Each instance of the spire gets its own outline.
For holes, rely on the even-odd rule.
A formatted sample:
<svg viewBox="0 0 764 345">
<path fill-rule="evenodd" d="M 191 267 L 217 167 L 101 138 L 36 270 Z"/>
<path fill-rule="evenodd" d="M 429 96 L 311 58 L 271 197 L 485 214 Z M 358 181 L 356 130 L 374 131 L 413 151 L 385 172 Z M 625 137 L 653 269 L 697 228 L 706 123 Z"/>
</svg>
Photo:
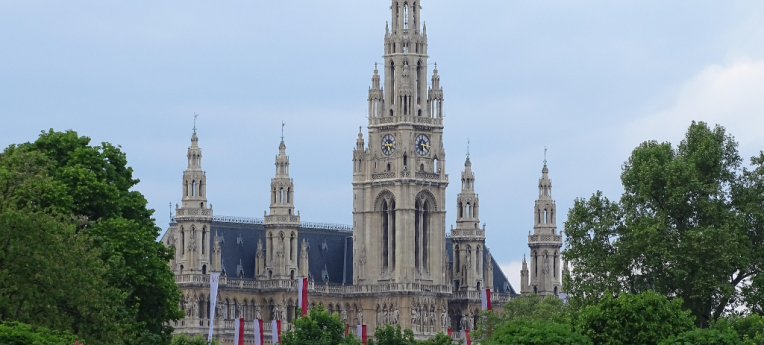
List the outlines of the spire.
<svg viewBox="0 0 764 345">
<path fill-rule="evenodd" d="M 364 150 L 365 143 L 364 142 L 362 128 L 363 127 L 359 126 L 359 132 L 358 134 L 356 150 L 359 152 L 363 152 Z"/>
</svg>

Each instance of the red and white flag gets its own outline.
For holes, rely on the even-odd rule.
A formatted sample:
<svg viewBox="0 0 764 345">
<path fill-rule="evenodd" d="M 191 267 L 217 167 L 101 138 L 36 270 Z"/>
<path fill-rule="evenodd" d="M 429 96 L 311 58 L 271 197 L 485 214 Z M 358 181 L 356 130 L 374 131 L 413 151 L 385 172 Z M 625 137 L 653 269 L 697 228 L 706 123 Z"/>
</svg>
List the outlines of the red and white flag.
<svg viewBox="0 0 764 345">
<path fill-rule="evenodd" d="M 362 344 L 366 345 L 367 343 L 367 330 L 366 325 L 357 325 L 357 338 L 361 340 Z"/>
<path fill-rule="evenodd" d="M 346 339 L 349 333 L 349 325 L 347 322 L 345 325 L 346 327 L 344 335 L 344 336 Z"/>
<path fill-rule="evenodd" d="M 275 345 L 281 343 L 281 338 L 280 340 L 281 332 L 281 320 L 272 320 L 272 344 Z"/>
<path fill-rule="evenodd" d="M 448 330 L 447 328 L 447 333 L 449 337 L 453 338 L 452 331 L 453 330 L 449 328 Z"/>
<path fill-rule="evenodd" d="M 263 321 L 262 319 L 255 319 L 254 322 L 254 331 L 255 345 L 265 345 L 264 342 Z"/>
<path fill-rule="evenodd" d="M 470 332 L 469 330 L 465 330 L 466 341 L 466 345 L 472 345 L 471 340 L 469 333 Z"/>
<path fill-rule="evenodd" d="M 244 345 L 244 318 L 234 319 L 234 345 Z"/>
<path fill-rule="evenodd" d="M 482 310 L 489 311 L 491 310 L 491 293 L 490 289 L 483 289 L 485 290 L 481 290 L 481 296 Z"/>
<path fill-rule="evenodd" d="M 209 310 L 210 316 L 210 325 L 208 338 L 208 342 L 211 342 L 213 333 L 214 322 L 215 318 L 215 313 L 217 297 L 217 293 L 219 282 L 219 273 L 210 273 L 210 306 Z"/>
<path fill-rule="evenodd" d="M 301 316 L 304 316 L 308 314 L 308 278 L 302 278 L 298 280 L 298 305 L 301 309 Z"/>
</svg>

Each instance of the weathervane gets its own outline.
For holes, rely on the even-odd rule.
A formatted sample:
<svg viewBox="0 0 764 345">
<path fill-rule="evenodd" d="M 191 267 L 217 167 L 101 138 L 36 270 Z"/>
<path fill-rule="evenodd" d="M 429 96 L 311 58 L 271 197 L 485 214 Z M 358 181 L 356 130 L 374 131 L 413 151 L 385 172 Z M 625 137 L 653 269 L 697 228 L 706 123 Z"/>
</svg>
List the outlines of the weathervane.
<svg viewBox="0 0 764 345">
<path fill-rule="evenodd" d="M 193 130 L 195 134 L 197 129 L 196 126 L 196 121 L 199 115 L 195 113 L 194 114 L 194 126 Z"/>
</svg>

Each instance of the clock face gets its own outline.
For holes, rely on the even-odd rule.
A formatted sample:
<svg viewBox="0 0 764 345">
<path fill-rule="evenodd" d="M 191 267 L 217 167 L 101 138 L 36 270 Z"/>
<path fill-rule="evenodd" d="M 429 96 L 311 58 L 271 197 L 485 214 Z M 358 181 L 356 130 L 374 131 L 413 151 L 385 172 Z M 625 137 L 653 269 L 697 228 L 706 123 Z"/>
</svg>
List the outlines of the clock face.
<svg viewBox="0 0 764 345">
<path fill-rule="evenodd" d="M 423 156 L 427 155 L 430 151 L 431 143 L 430 145 L 430 140 L 426 135 L 422 134 L 420 134 L 416 139 L 416 150 L 419 155 Z"/>
<path fill-rule="evenodd" d="M 395 150 L 395 139 L 392 135 L 388 134 L 383 137 L 381 145 L 382 150 L 383 154 L 389 156 L 393 154 Z"/>
</svg>

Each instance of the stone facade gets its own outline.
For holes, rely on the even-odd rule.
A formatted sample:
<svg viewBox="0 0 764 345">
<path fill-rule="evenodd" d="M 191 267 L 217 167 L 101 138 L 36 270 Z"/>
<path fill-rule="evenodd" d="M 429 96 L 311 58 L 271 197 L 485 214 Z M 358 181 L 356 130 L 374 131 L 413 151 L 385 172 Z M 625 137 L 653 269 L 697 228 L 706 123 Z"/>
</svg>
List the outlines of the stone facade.
<svg viewBox="0 0 764 345">
<path fill-rule="evenodd" d="M 283 139 L 280 144 L 269 195 L 270 209 L 262 219 L 215 216 L 206 198 L 207 179 L 201 167 L 201 154 L 195 129 L 188 152 L 188 168 L 183 177 L 183 200 L 162 242 L 175 248 L 175 259 L 170 263 L 183 294 L 181 305 L 187 316 L 174 324 L 177 333 L 206 334 L 210 323 L 209 272 L 222 272 L 214 323 L 214 336 L 225 344 L 233 342 L 233 318 L 283 320 L 288 330 L 295 315 L 297 295 L 296 278 L 309 277 L 309 305 L 321 304 L 339 315 L 348 325 L 367 324 L 370 335 L 378 325 L 391 324 L 412 329 L 417 338 L 424 339 L 452 328 L 456 334 L 466 329 L 474 329 L 480 309 L 480 289 L 492 288 L 492 304 L 496 310 L 516 294 L 485 245 L 485 226 L 479 227 L 479 203 L 471 161 L 467 158 L 457 201 L 457 224 L 446 234 L 446 191 L 450 177 L 445 173 L 446 155 L 443 143 L 443 94 L 436 64 L 428 89 L 427 33 L 420 19 L 420 1 L 392 0 L 392 18 L 384 37 L 384 86 L 377 66 L 374 71 L 368 101 L 368 146 L 361 131 L 352 154 L 353 226 L 304 223 L 295 209 L 295 183 L 289 176 L 289 159 Z M 270 335 L 270 323 L 266 322 L 265 334 Z M 245 331 L 252 336 L 251 321 Z"/>
<path fill-rule="evenodd" d="M 523 258 L 521 274 L 521 291 L 522 295 L 536 294 L 543 296 L 558 296 L 562 291 L 562 281 L 560 269 L 561 258 L 560 251 L 562 244 L 562 234 L 557 232 L 556 219 L 556 204 L 551 195 L 552 183 L 549 178 L 547 164 L 545 159 L 542 171 L 542 176 L 539 180 L 539 199 L 535 202 L 534 213 L 534 228 L 533 233 L 528 235 L 528 245 L 530 249 L 530 270 L 526 258 Z M 567 272 L 567 265 L 564 273 Z"/>
</svg>

